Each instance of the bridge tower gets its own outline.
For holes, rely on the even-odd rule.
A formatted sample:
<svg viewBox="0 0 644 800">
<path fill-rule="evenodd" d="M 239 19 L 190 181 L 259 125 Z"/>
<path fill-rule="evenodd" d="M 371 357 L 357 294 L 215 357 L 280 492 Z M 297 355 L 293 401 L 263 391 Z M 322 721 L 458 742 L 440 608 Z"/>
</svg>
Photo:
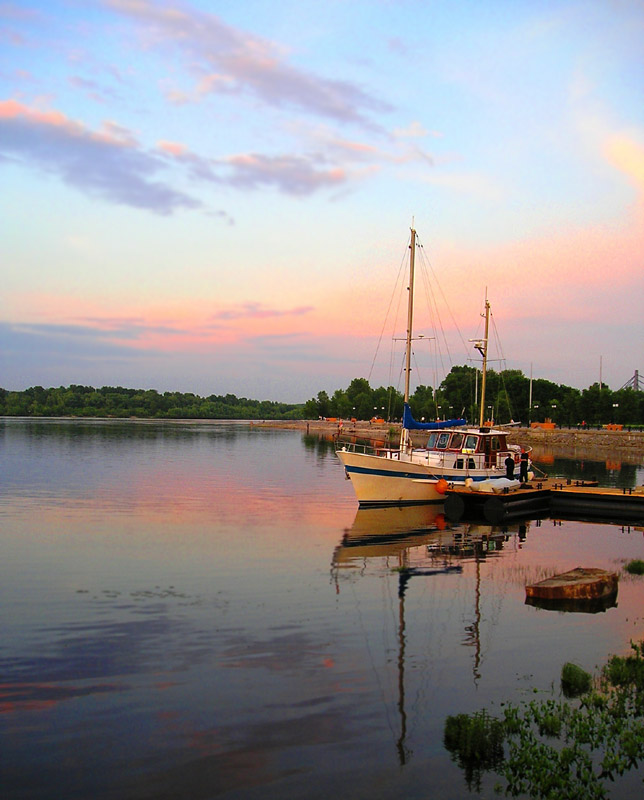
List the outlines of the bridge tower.
<svg viewBox="0 0 644 800">
<path fill-rule="evenodd" d="M 629 379 L 620 389 L 632 388 L 636 391 L 644 391 L 644 380 L 641 380 L 639 376 L 639 371 L 636 369 L 632 378 Z"/>
</svg>

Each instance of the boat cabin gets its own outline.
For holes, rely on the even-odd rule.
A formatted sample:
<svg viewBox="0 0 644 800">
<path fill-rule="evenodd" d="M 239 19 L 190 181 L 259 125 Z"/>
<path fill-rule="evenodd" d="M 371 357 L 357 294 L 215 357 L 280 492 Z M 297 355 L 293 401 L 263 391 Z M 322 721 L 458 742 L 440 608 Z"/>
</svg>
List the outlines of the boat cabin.
<svg viewBox="0 0 644 800">
<path fill-rule="evenodd" d="M 473 469 L 483 461 L 485 467 L 490 467 L 497 463 L 499 454 L 507 454 L 508 450 L 506 433 L 484 428 L 477 430 L 457 431 L 439 430 L 431 433 L 426 446 L 428 450 L 443 454 L 452 453 L 459 454 L 454 465 L 457 469 Z"/>
</svg>

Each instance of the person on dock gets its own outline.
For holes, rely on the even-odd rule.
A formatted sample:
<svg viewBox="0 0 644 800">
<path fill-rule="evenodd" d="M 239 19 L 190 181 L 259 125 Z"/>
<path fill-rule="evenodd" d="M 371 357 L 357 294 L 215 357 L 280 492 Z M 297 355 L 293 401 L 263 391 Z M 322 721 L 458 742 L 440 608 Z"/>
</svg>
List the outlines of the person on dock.
<svg viewBox="0 0 644 800">
<path fill-rule="evenodd" d="M 514 480 L 514 467 L 515 465 L 514 458 L 510 453 L 505 460 L 506 472 L 506 478 L 510 480 Z"/>
<path fill-rule="evenodd" d="M 528 483 L 528 464 L 529 460 L 527 451 L 523 447 L 521 451 L 520 462 L 520 469 L 519 480 L 523 483 Z"/>
</svg>

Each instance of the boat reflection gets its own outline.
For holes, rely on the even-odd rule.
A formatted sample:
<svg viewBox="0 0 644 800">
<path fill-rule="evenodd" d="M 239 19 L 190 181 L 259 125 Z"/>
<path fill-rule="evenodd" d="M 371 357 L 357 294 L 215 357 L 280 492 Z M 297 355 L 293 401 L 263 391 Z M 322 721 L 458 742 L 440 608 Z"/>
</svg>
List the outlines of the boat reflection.
<svg viewBox="0 0 644 800">
<path fill-rule="evenodd" d="M 437 561 L 446 561 L 448 557 L 458 559 L 483 559 L 502 550 L 513 535 L 521 542 L 525 540 L 530 524 L 527 520 L 510 524 L 498 525 L 468 522 L 454 523 L 446 518 L 440 505 L 401 507 L 364 508 L 358 509 L 352 526 L 345 531 L 341 542 L 333 553 L 333 568 L 352 565 L 361 560 L 373 558 L 397 559 L 399 567 L 435 566 Z"/>
<path fill-rule="evenodd" d="M 467 563 L 470 573 L 474 569 L 473 615 L 464 628 L 463 645 L 473 649 L 472 675 L 475 685 L 480 680 L 482 659 L 481 640 L 482 611 L 481 606 L 481 568 L 487 559 L 499 555 L 511 538 L 525 540 L 530 523 L 528 521 L 500 526 L 466 523 L 451 524 L 445 517 L 440 506 L 420 506 L 369 508 L 358 509 L 352 526 L 345 531 L 340 544 L 333 550 L 332 571 L 337 592 L 340 592 L 341 578 L 365 574 L 371 567 L 382 576 L 384 570 L 398 575 L 397 660 L 398 711 L 400 724 L 396 747 L 400 765 L 404 766 L 412 755 L 407 743 L 407 714 L 405 700 L 405 675 L 407 639 L 405 615 L 405 598 L 412 578 L 454 574 L 458 578 Z"/>
</svg>

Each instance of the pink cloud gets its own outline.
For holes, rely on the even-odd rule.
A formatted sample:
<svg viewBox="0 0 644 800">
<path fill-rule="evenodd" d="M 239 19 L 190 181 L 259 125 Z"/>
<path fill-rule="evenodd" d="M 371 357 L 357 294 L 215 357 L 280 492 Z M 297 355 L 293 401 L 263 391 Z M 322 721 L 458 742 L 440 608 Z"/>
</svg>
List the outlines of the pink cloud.
<svg viewBox="0 0 644 800">
<path fill-rule="evenodd" d="M 184 155 L 189 151 L 185 145 L 176 142 L 164 141 L 159 141 L 157 145 L 159 149 L 168 154 L 172 156 L 179 157 Z"/>
<path fill-rule="evenodd" d="M 31 109 L 16 101 L 11 99 L 4 101 L 0 101 L 0 120 L 14 120 L 19 118 L 23 118 L 36 124 L 44 125 L 59 126 L 64 128 L 72 134 L 82 133 L 83 129 L 81 125 L 72 121 L 60 112 L 54 110 L 46 112 L 40 111 L 36 109 Z"/>
<path fill-rule="evenodd" d="M 312 306 L 301 306 L 284 310 L 267 308 L 256 302 L 249 302 L 234 308 L 221 310 L 212 315 L 211 319 L 216 320 L 257 319 L 266 319 L 279 317 L 300 316 L 307 314 L 314 310 Z"/>
<path fill-rule="evenodd" d="M 217 159 L 205 158 L 191 151 L 186 145 L 177 142 L 161 141 L 156 145 L 161 154 L 186 166 L 192 177 L 209 182 L 231 186 L 240 189 L 255 190 L 261 187 L 269 186 L 287 194 L 302 196 L 311 194 L 319 190 L 340 185 L 347 181 L 348 176 L 344 169 L 338 166 L 329 166 L 323 157 L 315 155 L 288 155 L 236 154 Z"/>
<path fill-rule="evenodd" d="M 16 333 L 45 340 L 97 346 L 112 346 L 123 352 L 184 352 L 203 353 L 234 346 L 250 352 L 272 340 L 277 343 L 281 337 L 299 336 L 299 321 L 313 313 L 313 307 L 304 305 L 282 309 L 267 307 L 255 302 L 247 302 L 231 308 L 221 308 L 214 314 L 209 310 L 205 301 L 193 300 L 187 307 L 146 308 L 137 310 L 121 308 L 119 313 L 114 313 L 101 301 L 84 296 L 82 303 L 75 297 L 33 293 L 13 300 L 21 321 L 4 323 Z"/>
<path fill-rule="evenodd" d="M 239 154 L 224 160 L 230 170 L 225 182 L 238 188 L 257 188 L 261 186 L 273 186 L 287 193 L 295 195 L 306 195 L 322 187 L 338 186 L 346 182 L 349 176 L 341 167 L 324 168 L 315 158 L 294 155 L 278 156 L 270 156 L 255 154 Z"/>
</svg>

